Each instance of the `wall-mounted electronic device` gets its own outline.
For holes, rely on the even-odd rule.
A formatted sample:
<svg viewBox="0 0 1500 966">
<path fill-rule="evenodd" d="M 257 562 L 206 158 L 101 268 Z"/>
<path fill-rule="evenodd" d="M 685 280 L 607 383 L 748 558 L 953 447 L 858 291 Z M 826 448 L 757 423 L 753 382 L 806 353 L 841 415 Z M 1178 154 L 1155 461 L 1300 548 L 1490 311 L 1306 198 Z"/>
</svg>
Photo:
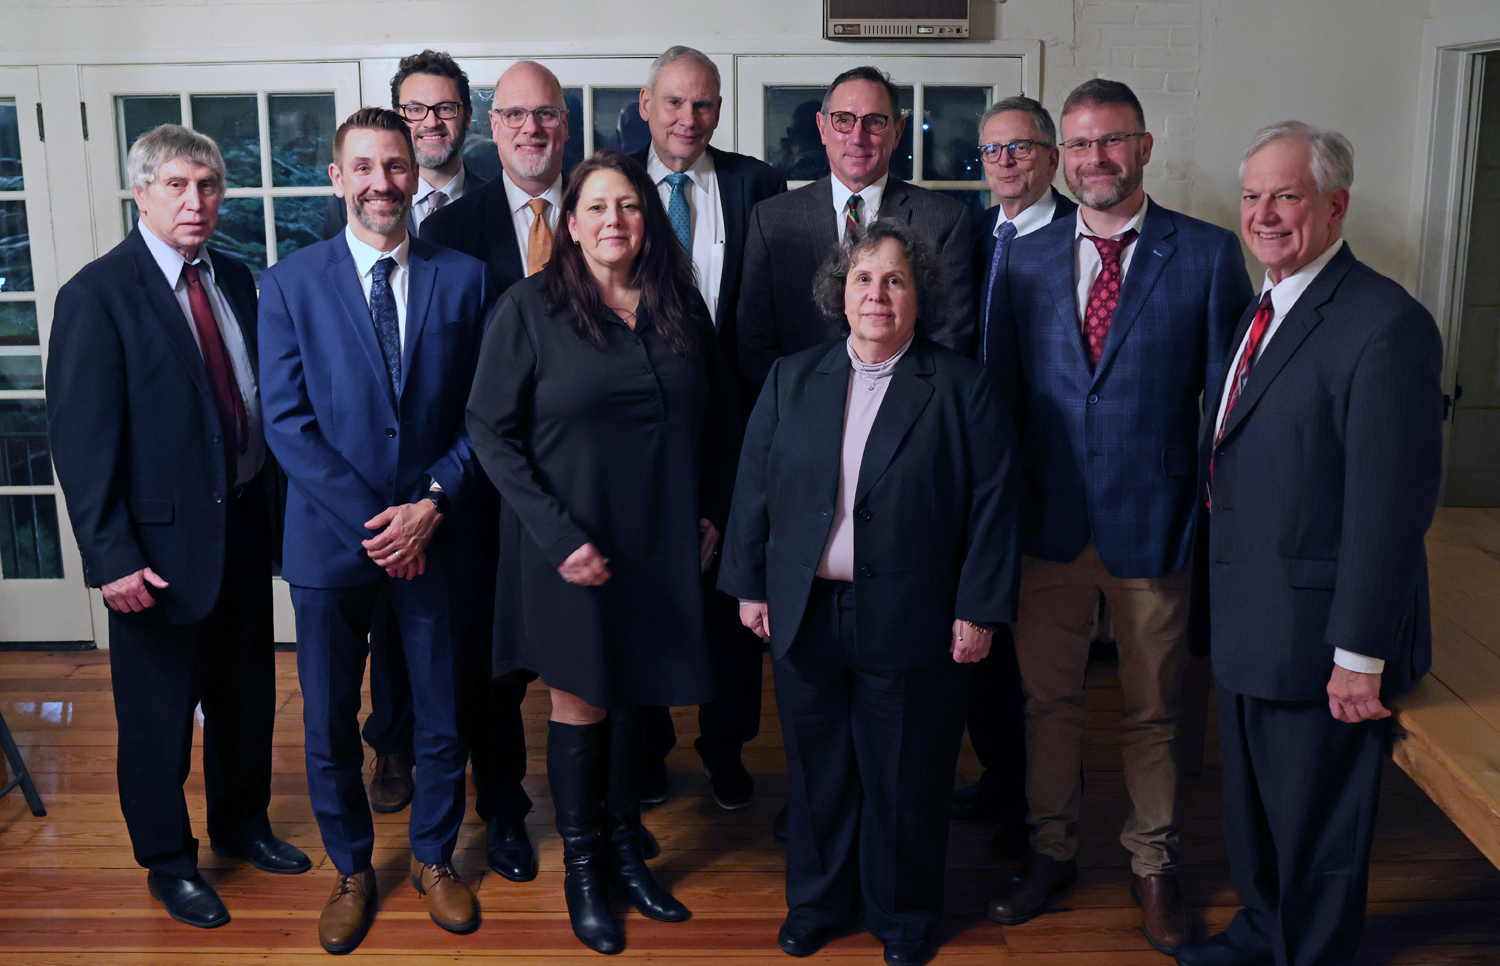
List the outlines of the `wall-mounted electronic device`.
<svg viewBox="0 0 1500 966">
<path fill-rule="evenodd" d="M 824 0 L 825 18 L 825 38 L 833 40 L 945 40 L 964 39 L 969 36 L 969 0 Z"/>
</svg>

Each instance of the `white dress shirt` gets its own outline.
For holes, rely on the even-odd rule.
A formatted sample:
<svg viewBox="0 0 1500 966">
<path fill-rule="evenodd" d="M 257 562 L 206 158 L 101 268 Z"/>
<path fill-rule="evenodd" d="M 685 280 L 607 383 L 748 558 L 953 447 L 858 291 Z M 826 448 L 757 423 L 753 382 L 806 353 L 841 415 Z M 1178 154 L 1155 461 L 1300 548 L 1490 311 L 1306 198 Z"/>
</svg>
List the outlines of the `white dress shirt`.
<svg viewBox="0 0 1500 966">
<path fill-rule="evenodd" d="M 502 172 L 502 179 L 511 211 L 523 272 L 526 266 L 530 230 L 535 216 L 528 203 L 533 197 L 514 183 L 506 172 Z M 550 187 L 539 196 L 549 203 L 545 211 L 547 222 L 555 236 L 561 219 L 562 179 L 560 175 Z"/>
<path fill-rule="evenodd" d="M 1085 225 L 1083 218 L 1084 209 L 1080 206 L 1076 215 L 1075 244 L 1076 296 L 1079 327 L 1082 332 L 1091 288 L 1102 270 L 1102 261 L 1095 244 L 1082 236 L 1096 234 Z M 1124 279 L 1128 274 L 1139 239 L 1139 235 L 1123 247 L 1120 256 L 1122 290 Z M 1140 231 L 1150 200 L 1143 200 L 1141 207 L 1119 232 L 1108 237 L 1118 239 L 1128 230 Z"/>
<path fill-rule="evenodd" d="M 428 182 L 424 176 L 419 176 L 419 183 L 412 202 L 412 219 L 420 236 L 420 226 L 433 212 L 430 202 L 431 196 L 435 191 L 442 190 L 446 196 L 445 205 L 463 196 L 467 170 L 460 164 L 459 170 L 449 182 L 440 188 L 436 188 Z"/>
<path fill-rule="evenodd" d="M 1267 273 L 1263 283 L 1262 296 L 1267 290 L 1271 293 L 1272 317 L 1256 347 L 1256 361 L 1262 356 L 1266 347 L 1293 306 L 1345 243 L 1340 239 L 1307 265 L 1275 284 Z M 1385 660 L 1336 647 L 1334 651 L 1334 664 L 1349 670 L 1362 673 L 1378 674 L 1383 672 Z M 1215 420 L 1215 434 L 1221 431 L 1225 415 L 1229 386 L 1244 354 L 1249 335 L 1249 327 L 1239 343 L 1228 367 L 1226 381 Z"/>
<path fill-rule="evenodd" d="M 359 278 L 367 308 L 370 306 L 374 266 L 381 258 L 390 257 L 396 262 L 396 266 L 390 273 L 388 280 L 396 304 L 401 348 L 404 352 L 407 324 L 407 297 L 409 278 L 408 258 L 410 236 L 406 235 L 394 249 L 383 252 L 356 238 L 351 228 L 346 227 L 345 235 Z"/>
<path fill-rule="evenodd" d="M 1002 207 L 994 227 L 993 234 L 998 239 L 1001 228 L 1008 221 L 1015 225 L 1017 237 L 1027 235 L 1044 227 L 1052 221 L 1056 208 L 1056 200 L 1049 188 L 1041 199 L 1026 208 L 1013 219 L 1006 218 Z"/>
<path fill-rule="evenodd" d="M 706 150 L 685 173 L 689 179 L 684 188 L 690 214 L 692 249 L 690 253 L 696 285 L 706 304 L 711 318 L 717 323 L 717 303 L 724 264 L 726 238 L 722 201 L 712 158 Z M 672 188 L 665 179 L 673 172 L 661 162 L 653 146 L 647 153 L 647 173 L 657 186 L 664 207 L 669 204 Z"/>
<path fill-rule="evenodd" d="M 878 217 L 883 195 L 889 176 L 888 170 L 880 179 L 858 192 L 862 200 L 860 214 L 861 226 L 867 225 Z M 830 178 L 832 188 L 833 206 L 838 235 L 841 244 L 844 239 L 845 223 L 844 208 L 849 198 L 854 192 L 840 181 L 836 174 Z"/>
<path fill-rule="evenodd" d="M 238 455 L 235 484 L 245 484 L 260 471 L 266 457 L 256 379 L 242 331 L 231 307 L 217 286 L 213 266 L 206 245 L 200 246 L 193 259 L 187 260 L 176 250 L 155 236 L 144 219 L 139 219 L 137 223 L 147 247 L 166 278 L 182 311 L 189 330 L 201 353 L 202 348 L 192 314 L 183 267 L 190 261 L 198 266 L 200 281 L 207 295 L 221 339 L 231 361 L 238 389 L 243 400 L 247 421 L 248 443 L 246 452 Z"/>
</svg>

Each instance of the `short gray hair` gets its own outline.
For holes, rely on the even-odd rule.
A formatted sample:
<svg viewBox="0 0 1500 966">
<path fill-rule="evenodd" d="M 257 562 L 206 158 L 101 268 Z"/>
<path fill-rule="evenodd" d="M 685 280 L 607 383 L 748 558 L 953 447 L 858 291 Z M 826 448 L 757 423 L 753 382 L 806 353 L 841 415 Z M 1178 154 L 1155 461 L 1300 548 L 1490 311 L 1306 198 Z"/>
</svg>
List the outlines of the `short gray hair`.
<svg viewBox="0 0 1500 966">
<path fill-rule="evenodd" d="M 979 136 L 983 138 L 983 131 L 988 122 L 997 115 L 1011 111 L 1018 111 L 1031 115 L 1039 132 L 1049 148 L 1057 145 L 1057 136 L 1055 124 L 1050 114 L 1040 102 L 1022 94 L 1002 99 L 986 110 L 979 120 Z"/>
<path fill-rule="evenodd" d="M 1246 166 L 1251 157 L 1274 141 L 1293 140 L 1309 145 L 1311 156 L 1310 167 L 1319 195 L 1325 195 L 1340 188 L 1347 189 L 1351 187 L 1354 174 L 1354 160 L 1352 143 L 1346 136 L 1338 132 L 1320 130 L 1300 121 L 1290 120 L 1266 126 L 1257 132 L 1242 158 L 1238 169 L 1242 182 Z"/>
<path fill-rule="evenodd" d="M 156 178 L 161 165 L 178 158 L 214 169 L 222 188 L 226 177 L 226 166 L 216 142 L 210 137 L 180 125 L 167 123 L 157 126 L 138 138 L 130 148 L 127 159 L 127 179 L 132 188 L 146 189 Z"/>
<path fill-rule="evenodd" d="M 849 273 L 861 257 L 875 250 L 884 240 L 891 239 L 898 242 L 912 276 L 919 324 L 929 322 L 924 315 L 931 304 L 936 284 L 936 267 L 930 248 L 918 233 L 906 223 L 889 218 L 877 218 L 866 226 L 862 234 L 835 247 L 816 273 L 813 284 L 814 299 L 825 318 L 833 325 L 846 332 L 850 329 L 845 314 L 844 294 Z"/>
<path fill-rule="evenodd" d="M 722 93 L 720 70 L 715 62 L 700 50 L 684 45 L 674 45 L 658 56 L 651 64 L 645 89 L 654 94 L 661 70 L 678 60 L 686 58 L 705 69 L 712 75 L 717 92 Z"/>
</svg>

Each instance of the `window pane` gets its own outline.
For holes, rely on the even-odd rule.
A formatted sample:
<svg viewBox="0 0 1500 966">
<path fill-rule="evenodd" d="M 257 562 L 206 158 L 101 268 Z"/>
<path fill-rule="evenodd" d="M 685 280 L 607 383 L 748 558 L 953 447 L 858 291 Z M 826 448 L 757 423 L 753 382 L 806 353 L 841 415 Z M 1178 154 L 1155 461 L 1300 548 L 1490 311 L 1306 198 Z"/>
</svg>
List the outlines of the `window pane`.
<svg viewBox="0 0 1500 966">
<path fill-rule="evenodd" d="M 274 94 L 268 96 L 273 185 L 279 187 L 308 186 L 324 186 L 329 184 L 328 166 L 332 159 L 332 144 L 337 125 L 334 96 L 330 94 Z"/>
<path fill-rule="evenodd" d="M 258 110 L 256 95 L 194 95 L 191 99 L 193 129 L 215 139 L 226 164 L 226 183 L 228 187 L 258 187 L 262 186 Z"/>
<path fill-rule="evenodd" d="M 568 174 L 576 164 L 584 159 L 584 140 L 583 125 L 585 121 L 583 109 L 583 88 L 564 88 L 564 104 L 569 113 L 569 137 L 564 146 L 562 172 L 565 183 Z"/>
<path fill-rule="evenodd" d="M 593 89 L 594 123 L 594 149 L 611 148 L 632 154 L 645 148 L 650 142 L 649 127 L 639 114 L 639 87 L 623 88 L 609 88 L 597 87 Z"/>
<path fill-rule="evenodd" d="M 181 123 L 181 102 L 177 95 L 116 97 L 117 121 L 123 142 L 120 149 L 120 183 L 122 188 L 130 188 L 126 168 L 126 162 L 129 149 L 142 134 L 163 123 Z"/>
<path fill-rule="evenodd" d="M 17 201 L 0 201 L 0 292 L 33 292 L 33 283 L 28 226 L 25 202 Z"/>
<path fill-rule="evenodd" d="M 38 399 L 0 400 L 0 486 L 51 485 L 53 481 L 47 435 L 47 420 L 44 400 Z"/>
<path fill-rule="evenodd" d="M 767 162 L 784 174 L 789 181 L 815 181 L 831 172 L 817 127 L 816 116 L 821 108 L 825 87 L 767 87 L 765 94 L 765 138 Z M 912 177 L 914 133 L 909 122 L 893 153 L 890 169 L 891 176 L 908 180 Z M 911 86 L 897 86 L 900 97 L 899 110 L 908 116 L 913 106 L 914 90 Z"/>
<path fill-rule="evenodd" d="M 39 344 L 38 322 L 35 304 L 31 302 L 0 302 L 0 346 L 29 345 L 34 346 Z"/>
<path fill-rule="evenodd" d="M 0 573 L 6 579 L 56 579 L 64 577 L 59 547 L 56 505 L 54 496 L 0 496 Z"/>
<path fill-rule="evenodd" d="M 926 180 L 981 181 L 984 176 L 978 149 L 978 120 L 989 105 L 992 92 L 990 87 L 962 87 L 926 86 L 924 90 L 924 108 L 923 121 L 924 145 L 922 176 Z"/>
<path fill-rule="evenodd" d="M 24 183 L 21 162 L 20 142 L 16 102 L 12 99 L 0 100 L 0 190 L 24 190 Z"/>
<path fill-rule="evenodd" d="M 489 182 L 501 177 L 502 168 L 492 136 L 488 111 L 493 108 L 494 89 L 471 88 L 472 118 L 463 151 L 464 160 L 471 170 Z M 565 145 L 562 173 L 565 179 L 573 166 L 583 159 L 583 127 L 582 88 L 564 88 L 564 106 L 569 112 L 569 138 Z"/>
<path fill-rule="evenodd" d="M 971 222 L 976 222 L 988 207 L 990 202 L 990 192 L 986 189 L 977 189 L 975 190 L 946 190 L 937 192 L 962 202 L 969 209 Z"/>
<path fill-rule="evenodd" d="M 300 248 L 314 243 L 322 239 L 323 219 L 328 206 L 328 196 L 314 196 L 310 197 L 284 198 L 272 199 L 277 241 L 277 258 L 283 258 Z"/>
<path fill-rule="evenodd" d="M 216 231 L 209 244 L 246 264 L 257 280 L 266 266 L 266 231 L 264 217 L 264 201 L 259 198 L 230 198 L 223 201 L 220 207 Z"/>
<path fill-rule="evenodd" d="M 0 390 L 35 390 L 43 388 L 43 370 L 40 355 L 0 355 Z"/>
</svg>

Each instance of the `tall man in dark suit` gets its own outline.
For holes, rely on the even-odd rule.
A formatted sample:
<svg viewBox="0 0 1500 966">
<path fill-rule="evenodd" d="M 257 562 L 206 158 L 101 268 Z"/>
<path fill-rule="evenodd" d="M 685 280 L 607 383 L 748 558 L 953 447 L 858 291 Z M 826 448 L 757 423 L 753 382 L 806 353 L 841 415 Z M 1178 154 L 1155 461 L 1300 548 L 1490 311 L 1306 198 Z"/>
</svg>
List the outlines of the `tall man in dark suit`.
<svg viewBox="0 0 1500 966">
<path fill-rule="evenodd" d="M 1199 514 L 1193 573 L 1192 646 L 1210 654 L 1218 691 L 1224 788 L 1224 829 L 1235 890 L 1244 905 L 1225 932 L 1180 947 L 1177 961 L 1186 966 L 1293 966 L 1352 963 L 1364 924 L 1370 852 L 1390 713 L 1384 704 L 1408 691 L 1432 664 L 1425 535 L 1437 505 L 1441 465 L 1441 338 L 1432 316 L 1397 284 L 1360 263 L 1340 237 L 1353 175 L 1353 150 L 1346 137 L 1289 121 L 1259 131 L 1242 161 L 1241 230 L 1247 246 L 1268 269 L 1261 300 L 1241 317 L 1225 377 L 1210 385 L 1199 466 L 1207 511 Z"/>
<path fill-rule="evenodd" d="M 267 439 L 289 477 L 284 568 L 296 614 L 310 797 L 328 855 L 336 868 L 336 885 L 320 917 L 319 940 L 329 952 L 348 952 L 360 943 L 374 910 L 373 829 L 363 783 L 357 716 L 369 630 L 382 598 L 387 598 L 401 632 L 415 713 L 416 788 L 411 812 L 412 878 L 434 921 L 451 932 L 467 932 L 478 925 L 478 903 L 450 865 L 464 809 L 464 748 L 457 729 L 453 596 L 465 590 L 453 572 L 465 529 L 458 520 L 476 472 L 462 417 L 490 300 L 480 262 L 409 236 L 404 221 L 418 174 L 410 133 L 399 114 L 370 107 L 353 114 L 336 132 L 330 176 L 351 210 L 345 235 L 300 250 L 268 270 L 262 278 L 260 359 L 262 363 Z"/>
<path fill-rule="evenodd" d="M 299 873 L 311 868 L 306 854 L 273 836 L 268 819 L 275 698 L 272 635 L 270 477 L 255 373 L 256 291 L 247 268 L 205 244 L 214 231 L 224 186 L 225 164 L 213 140 L 177 125 L 162 125 L 137 139 L 126 162 L 139 220 L 124 242 L 77 273 L 59 292 L 47 359 L 49 438 L 89 586 L 100 587 L 109 612 L 110 658 L 119 743 L 117 757 L 120 800 L 136 859 L 148 872 L 147 886 L 174 919 L 203 928 L 222 925 L 230 915 L 197 869 L 197 852 L 182 786 L 189 772 L 195 707 L 203 705 L 205 783 L 211 848 L 270 872 Z"/>
<path fill-rule="evenodd" d="M 646 86 L 640 91 L 639 112 L 650 128 L 652 143 L 633 157 L 645 166 L 692 261 L 697 284 L 713 318 L 720 347 L 731 364 L 736 356 L 737 328 L 735 322 L 747 226 L 755 203 L 786 191 L 786 179 L 763 161 L 711 147 L 709 142 L 718 124 L 721 104 L 719 70 L 711 59 L 691 47 L 672 46 L 653 62 Z M 700 737 L 694 743 L 709 775 L 716 803 L 729 810 L 747 807 L 753 799 L 753 780 L 741 761 L 741 746 L 758 735 L 762 687 L 762 642 L 739 622 L 737 601 L 715 589 L 718 573 L 717 559 L 704 575 L 706 634 L 714 664 L 715 700 L 699 708 Z M 643 801 L 662 801 L 669 792 L 664 758 L 677 740 L 668 709 L 650 708 L 638 713 L 638 736 L 643 757 L 640 785 Z M 721 430 L 737 440 L 743 429 L 738 425 Z M 747 398 L 740 410 L 747 416 L 753 399 Z"/>
<path fill-rule="evenodd" d="M 1010 241 L 1075 214 L 1077 206 L 1051 186 L 1060 158 L 1054 121 L 1047 110 L 1035 99 L 1019 95 L 997 101 L 979 120 L 979 149 L 987 183 L 998 203 L 987 211 L 973 233 L 972 269 L 976 318 L 976 353 L 982 341 L 997 278 L 1001 275 Z M 970 738 L 984 772 L 976 783 L 955 791 L 951 814 L 956 819 L 999 823 L 990 849 L 1001 858 L 1017 862 L 1029 855 L 1025 772 L 1024 697 L 1009 626 L 998 627 L 990 653 L 977 665 L 967 722 Z"/>
<path fill-rule="evenodd" d="M 1121 745 L 1126 785 L 1134 807 L 1120 838 L 1132 855 L 1132 891 L 1143 910 L 1142 928 L 1154 948 L 1169 953 L 1187 937 L 1189 925 L 1177 878 L 1177 764 L 1173 747 L 1179 718 L 1188 593 L 1188 564 L 1196 489 L 1196 443 L 1202 391 L 1220 380 L 1229 333 L 1252 292 L 1239 245 L 1232 233 L 1149 202 L 1141 181 L 1153 147 L 1138 99 L 1125 84 L 1096 78 L 1070 92 L 1061 115 L 1065 180 L 1080 204 L 1078 214 L 1015 241 L 993 298 L 984 347 L 985 358 L 1012 392 L 1026 482 L 1020 541 L 1025 558 L 1014 638 L 1027 700 L 1027 787 L 1034 854 L 1023 877 L 989 905 L 988 916 L 1007 925 L 1027 921 L 1076 879 L 1084 684 L 1091 619 L 1102 591 L 1115 622 L 1123 700 Z"/>
<path fill-rule="evenodd" d="M 757 392 L 775 358 L 822 343 L 837 334 L 817 309 L 812 292 L 812 277 L 827 255 L 853 225 L 854 231 L 878 217 L 898 219 L 915 227 L 934 253 L 939 267 L 935 304 L 925 310 L 934 325 L 929 334 L 937 342 L 962 351 L 969 346 L 973 325 L 970 270 L 969 214 L 958 201 L 889 176 L 889 164 L 906 122 L 899 109 L 899 92 L 885 73 L 865 65 L 841 73 L 829 87 L 816 120 L 832 171 L 828 177 L 757 204 L 751 215 L 737 315 L 740 370 Z"/>
</svg>

